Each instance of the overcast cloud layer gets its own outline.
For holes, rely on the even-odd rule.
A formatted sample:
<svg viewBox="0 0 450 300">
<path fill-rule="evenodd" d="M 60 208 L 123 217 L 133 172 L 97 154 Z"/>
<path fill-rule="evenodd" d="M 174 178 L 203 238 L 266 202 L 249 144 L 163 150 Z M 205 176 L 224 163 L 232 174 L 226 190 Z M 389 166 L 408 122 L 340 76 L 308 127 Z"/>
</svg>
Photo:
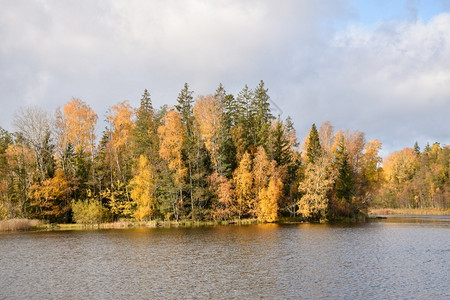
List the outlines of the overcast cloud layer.
<svg viewBox="0 0 450 300">
<path fill-rule="evenodd" d="M 102 121 L 109 106 L 125 99 L 137 107 L 144 88 L 149 89 L 154 105 L 173 104 L 185 81 L 197 95 L 213 93 L 221 81 L 229 93 L 237 94 L 247 82 L 252 88 L 263 78 L 271 96 L 284 117 L 291 114 L 297 129 L 299 138 L 303 138 L 313 122 L 319 124 L 327 119 L 338 129 L 357 129 L 367 133 L 367 139 L 379 138 L 387 152 L 413 145 L 416 140 L 423 146 L 427 142 L 450 144 L 450 16 L 443 0 L 442 10 L 423 20 L 414 1 L 405 1 L 404 10 L 392 15 L 407 17 L 379 17 L 375 23 L 365 23 L 352 2 L 334 0 L 321 1 L 5 1 L 0 0 L 0 126 L 12 130 L 12 116 L 19 107 L 37 103 L 52 111 L 75 96 L 91 104 Z"/>
</svg>

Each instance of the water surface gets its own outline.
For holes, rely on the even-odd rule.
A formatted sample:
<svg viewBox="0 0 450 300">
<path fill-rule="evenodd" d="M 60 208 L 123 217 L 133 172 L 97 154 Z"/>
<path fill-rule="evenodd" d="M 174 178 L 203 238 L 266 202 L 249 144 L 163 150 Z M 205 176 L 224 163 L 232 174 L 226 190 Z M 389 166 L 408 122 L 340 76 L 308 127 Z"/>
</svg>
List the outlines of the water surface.
<svg viewBox="0 0 450 300">
<path fill-rule="evenodd" d="M 201 299 L 205 298 L 274 299 L 355 299 L 379 298 L 428 299 L 450 299 L 449 271 L 450 267 L 450 217 L 416 217 L 408 218 L 390 217 L 378 222 L 353 225 L 326 225 L 320 224 L 231 226 L 191 228 L 160 228 L 113 230 L 37 232 L 0 234 L 0 299 Z"/>
</svg>

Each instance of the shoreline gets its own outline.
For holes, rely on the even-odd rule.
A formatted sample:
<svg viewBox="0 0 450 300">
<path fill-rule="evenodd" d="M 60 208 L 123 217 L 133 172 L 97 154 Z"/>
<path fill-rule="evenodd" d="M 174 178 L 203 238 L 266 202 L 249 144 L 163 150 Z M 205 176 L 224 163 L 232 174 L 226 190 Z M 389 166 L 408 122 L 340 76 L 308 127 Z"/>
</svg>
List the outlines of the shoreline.
<svg viewBox="0 0 450 300">
<path fill-rule="evenodd" d="M 195 221 L 191 220 L 169 221 L 159 220 L 145 221 L 121 220 L 114 222 L 95 224 L 60 223 L 56 224 L 48 223 L 44 221 L 25 219 L 13 219 L 0 221 L 0 232 L 5 232 L 47 231 L 96 230 L 119 229 L 148 228 L 187 228 L 204 227 L 227 226 L 245 226 L 261 224 L 279 224 L 283 225 L 294 224 L 305 224 L 310 223 L 299 217 L 293 218 L 282 218 L 276 222 L 268 223 L 261 222 L 256 219 L 248 219 L 220 221 Z"/>
<path fill-rule="evenodd" d="M 420 215 L 441 216 L 450 216 L 450 209 L 423 208 L 409 208 L 411 209 L 403 208 L 372 208 L 368 210 L 368 214 L 369 216 L 374 215 Z"/>
<path fill-rule="evenodd" d="M 244 226 L 248 225 L 265 224 L 255 219 L 250 219 L 219 221 L 195 221 L 191 220 L 169 221 L 159 220 L 145 221 L 121 220 L 114 222 L 95 224 L 83 224 L 69 223 L 53 224 L 38 220 L 32 219 L 10 219 L 0 221 L 0 232 L 48 231 L 85 230 L 125 229 L 140 228 L 181 228 L 225 226 Z M 443 209 L 425 208 L 411 209 L 385 208 L 370 208 L 365 218 L 359 219 L 351 219 L 331 220 L 329 224 L 344 223 L 366 222 L 381 216 L 392 215 L 409 215 L 416 216 L 420 215 L 437 216 L 450 216 L 450 209 L 445 210 Z M 315 224 L 298 217 L 284 217 L 273 223 L 282 225 L 297 224 Z"/>
</svg>

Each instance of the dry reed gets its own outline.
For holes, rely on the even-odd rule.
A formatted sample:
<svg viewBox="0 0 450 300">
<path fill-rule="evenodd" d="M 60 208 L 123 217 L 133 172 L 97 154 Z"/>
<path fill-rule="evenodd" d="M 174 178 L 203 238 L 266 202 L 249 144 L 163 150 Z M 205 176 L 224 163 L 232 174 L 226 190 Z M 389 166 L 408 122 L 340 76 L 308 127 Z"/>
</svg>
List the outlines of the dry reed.
<svg viewBox="0 0 450 300">
<path fill-rule="evenodd" d="M 383 209 L 371 209 L 369 210 L 369 214 L 380 215 L 450 215 L 450 209 L 446 209 L 426 208 L 401 208 L 397 209 L 391 208 L 387 208 Z"/>
<path fill-rule="evenodd" d="M 39 226 L 41 221 L 33 219 L 32 220 L 28 219 L 8 219 L 10 220 L 6 220 L 0 221 L 0 231 L 23 231 L 30 230 Z"/>
</svg>

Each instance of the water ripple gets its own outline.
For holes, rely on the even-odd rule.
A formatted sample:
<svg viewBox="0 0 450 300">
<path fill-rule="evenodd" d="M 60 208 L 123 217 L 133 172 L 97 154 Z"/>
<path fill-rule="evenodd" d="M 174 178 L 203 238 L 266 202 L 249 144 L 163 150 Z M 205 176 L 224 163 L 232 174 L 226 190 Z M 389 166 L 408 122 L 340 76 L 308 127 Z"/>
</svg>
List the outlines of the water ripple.
<svg viewBox="0 0 450 300">
<path fill-rule="evenodd" d="M 267 225 L 193 228 L 167 228 L 120 230 L 59 232 L 41 232 L 0 235 L 0 299 L 87 299 L 227 299 L 231 298 L 248 299 L 349 299 L 386 298 L 419 299 L 450 299 L 450 289 L 448 277 L 450 254 L 449 222 L 433 226 L 428 223 L 396 223 L 383 222 L 349 226 L 311 225 L 307 224 L 284 226 L 271 224 Z"/>
</svg>

